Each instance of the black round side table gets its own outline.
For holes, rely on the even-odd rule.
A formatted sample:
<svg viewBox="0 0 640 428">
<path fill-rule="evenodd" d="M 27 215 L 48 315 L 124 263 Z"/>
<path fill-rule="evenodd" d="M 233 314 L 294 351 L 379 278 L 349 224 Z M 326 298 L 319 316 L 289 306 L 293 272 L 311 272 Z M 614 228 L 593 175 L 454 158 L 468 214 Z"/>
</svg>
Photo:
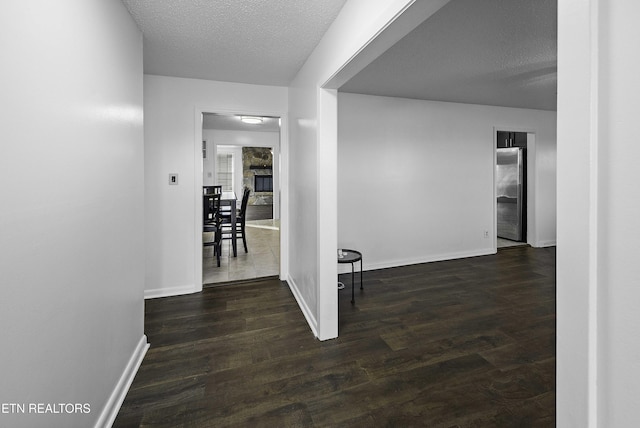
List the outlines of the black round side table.
<svg viewBox="0 0 640 428">
<path fill-rule="evenodd" d="M 352 296 L 351 303 L 354 304 L 355 303 L 354 284 L 354 265 L 356 262 L 360 262 L 360 289 L 363 289 L 362 274 L 362 256 L 361 252 L 355 250 L 347 249 L 342 249 L 342 258 L 340 255 L 340 249 L 338 252 L 338 260 L 337 258 L 339 264 L 347 263 L 351 264 L 352 275 L 351 279 L 352 291 Z"/>
</svg>

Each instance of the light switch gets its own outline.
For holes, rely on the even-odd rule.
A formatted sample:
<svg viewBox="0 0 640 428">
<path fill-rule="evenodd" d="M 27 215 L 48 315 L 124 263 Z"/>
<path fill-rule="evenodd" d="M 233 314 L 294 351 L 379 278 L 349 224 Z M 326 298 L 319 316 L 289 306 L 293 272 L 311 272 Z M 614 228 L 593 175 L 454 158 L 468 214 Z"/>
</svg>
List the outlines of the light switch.
<svg viewBox="0 0 640 428">
<path fill-rule="evenodd" d="M 176 173 L 173 173 L 169 174 L 169 185 L 178 185 L 178 174 Z"/>
</svg>

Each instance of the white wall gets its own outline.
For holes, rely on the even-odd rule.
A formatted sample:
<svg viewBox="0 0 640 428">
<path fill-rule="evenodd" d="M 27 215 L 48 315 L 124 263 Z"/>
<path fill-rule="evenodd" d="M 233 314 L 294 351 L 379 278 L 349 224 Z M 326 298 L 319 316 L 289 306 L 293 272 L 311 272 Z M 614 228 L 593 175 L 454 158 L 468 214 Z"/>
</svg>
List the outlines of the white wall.
<svg viewBox="0 0 640 428">
<path fill-rule="evenodd" d="M 215 176 L 216 152 L 214 144 L 212 139 L 205 134 L 205 130 L 203 130 L 203 139 L 206 149 L 206 158 L 203 159 L 203 186 L 211 186 L 215 185 Z"/>
<path fill-rule="evenodd" d="M 201 268 L 201 229 L 198 225 L 202 202 L 202 161 L 201 148 L 202 122 L 196 119 L 196 111 L 216 113 L 242 113 L 283 117 L 286 124 L 287 108 L 287 88 L 229 83 L 148 75 L 144 75 L 145 137 L 145 203 L 146 265 L 145 297 L 151 297 L 196 292 L 202 287 Z M 179 186 L 168 186 L 168 173 L 179 173 Z"/>
<path fill-rule="evenodd" d="M 242 189 L 242 147 L 238 146 L 218 145 L 214 144 L 211 138 L 212 146 L 212 153 L 219 154 L 229 154 L 233 155 L 233 172 L 232 185 L 235 192 L 239 195 L 238 189 Z M 215 168 L 213 172 L 215 175 Z"/>
<path fill-rule="evenodd" d="M 211 154 L 220 153 L 219 146 L 232 146 L 238 148 L 235 151 L 228 147 L 223 150 L 226 152 L 234 151 L 234 188 L 238 196 L 240 196 L 243 188 L 243 176 L 242 147 L 267 147 L 273 149 L 273 183 L 274 187 L 273 202 L 273 215 L 275 219 L 280 219 L 280 165 L 281 161 L 280 152 L 280 132 L 274 132 L 242 131 L 220 130 L 203 130 L 203 138 L 211 148 Z M 207 169 L 205 165 L 204 177 L 207 177 Z M 215 166 L 211 171 L 215 178 Z"/>
<path fill-rule="evenodd" d="M 600 394 L 603 411 L 600 420 L 603 427 L 627 427 L 640 424 L 640 339 L 640 311 L 637 306 L 640 301 L 640 221 L 640 193 L 637 186 L 640 181 L 640 145 L 629 141 L 628 132 L 637 131 L 640 114 L 640 56 L 631 54 L 640 39 L 640 31 L 637 20 L 640 15 L 640 3 L 628 0 L 623 2 L 601 2 L 603 6 L 600 18 L 600 45 L 602 49 L 600 61 L 599 112 L 600 120 L 599 199 L 599 240 L 599 285 L 604 317 L 599 335 L 601 356 L 599 368 L 604 380 Z"/>
<path fill-rule="evenodd" d="M 336 284 L 337 210 L 337 93 L 334 89 L 347 77 L 365 66 L 394 41 L 401 38 L 448 1 L 415 2 L 410 0 L 349 0 L 292 82 L 289 93 L 291 151 L 290 155 L 291 177 L 290 182 L 291 252 L 289 284 L 313 332 L 321 340 L 338 337 L 337 291 Z M 418 5 L 399 26 L 393 26 L 397 18 L 412 4 Z M 378 39 L 384 39 L 386 43 L 376 44 Z M 378 49 L 367 49 L 373 43 Z"/>
<path fill-rule="evenodd" d="M 143 128 L 142 36 L 121 2 L 98 0 L 70 0 L 59 2 L 36 0 L 28 2 L 4 2 L 0 16 L 0 48 L 4 62 L 0 70 L 0 177 L 3 183 L 0 216 L 0 325 L 0 366 L 1 370 L 0 403 L 88 403 L 90 414 L 28 414 L 0 414 L 0 427 L 87 427 L 108 422 L 117 410 L 147 345 L 143 332 L 144 243 L 143 218 Z"/>
<path fill-rule="evenodd" d="M 533 164 L 546 164 L 532 173 L 534 180 L 529 187 L 537 190 L 537 215 L 527 221 L 536 223 L 536 236 L 529 237 L 533 242 L 555 240 L 555 112 L 436 102 L 340 93 L 338 99 L 339 123 L 338 142 L 338 244 L 340 248 L 354 248 L 362 251 L 365 270 L 438 260 L 495 253 L 495 205 L 494 180 L 495 158 L 495 128 L 526 129 L 536 134 L 535 149 L 529 152 Z M 490 231 L 486 239 L 484 231 Z"/>
<path fill-rule="evenodd" d="M 640 265 L 637 258 L 640 253 L 640 201 L 638 194 L 640 146 L 629 135 L 635 131 L 640 113 L 640 60 L 633 54 L 640 32 L 636 22 L 640 12 L 640 3 L 631 0 L 612 2 L 593 0 L 560 0 L 558 19 L 558 160 L 557 357 L 557 426 L 619 428 L 639 425 L 640 413 L 637 404 L 640 400 L 640 312 L 637 305 L 640 300 Z"/>
</svg>

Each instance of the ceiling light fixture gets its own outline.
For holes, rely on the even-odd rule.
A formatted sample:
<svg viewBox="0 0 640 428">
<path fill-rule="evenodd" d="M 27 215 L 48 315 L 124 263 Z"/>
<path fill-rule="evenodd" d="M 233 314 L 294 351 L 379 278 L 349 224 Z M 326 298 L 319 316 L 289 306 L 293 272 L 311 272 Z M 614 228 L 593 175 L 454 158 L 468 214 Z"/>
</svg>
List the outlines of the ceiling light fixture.
<svg viewBox="0 0 640 428">
<path fill-rule="evenodd" d="M 240 116 L 240 120 L 245 123 L 250 124 L 260 124 L 263 122 L 263 118 L 262 117 L 250 116 Z"/>
</svg>

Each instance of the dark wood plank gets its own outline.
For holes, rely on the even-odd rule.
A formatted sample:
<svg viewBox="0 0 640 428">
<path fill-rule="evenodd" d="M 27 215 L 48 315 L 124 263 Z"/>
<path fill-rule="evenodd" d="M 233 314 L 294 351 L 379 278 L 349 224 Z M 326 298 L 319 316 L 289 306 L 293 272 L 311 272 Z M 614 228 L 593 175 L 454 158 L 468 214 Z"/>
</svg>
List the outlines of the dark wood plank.
<svg viewBox="0 0 640 428">
<path fill-rule="evenodd" d="M 364 290 L 357 289 L 356 305 L 350 304 L 350 273 L 340 279 L 348 285 L 339 295 L 339 339 L 323 342 L 315 340 L 286 284 L 275 279 L 208 288 L 198 294 L 146 301 L 145 329 L 151 345 L 116 420 L 115 427 L 293 426 L 298 427 L 367 426 L 532 426 L 544 427 L 555 426 L 555 248 L 516 247 L 498 251 L 497 255 L 417 265 L 368 272 L 364 273 Z"/>
</svg>

